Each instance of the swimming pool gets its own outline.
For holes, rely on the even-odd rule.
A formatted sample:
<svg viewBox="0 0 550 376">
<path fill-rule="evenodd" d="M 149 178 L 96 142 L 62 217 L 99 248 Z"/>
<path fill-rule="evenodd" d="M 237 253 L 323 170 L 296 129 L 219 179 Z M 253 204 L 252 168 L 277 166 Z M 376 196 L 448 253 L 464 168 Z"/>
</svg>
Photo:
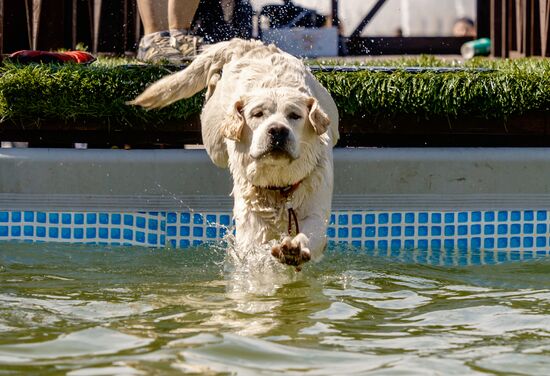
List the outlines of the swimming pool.
<svg viewBox="0 0 550 376">
<path fill-rule="evenodd" d="M 8 374 L 127 375 L 157 374 L 320 375 L 408 374 L 485 375 L 503 374 L 546 375 L 550 364 L 550 288 L 549 259 L 476 266 L 435 266 L 357 251 L 347 245 L 331 246 L 321 263 L 309 263 L 301 273 L 275 273 L 260 269 L 243 274 L 227 265 L 224 247 L 208 245 L 181 250 L 46 243 L 42 244 L 5 243 L 0 247 L 0 368 Z"/>
<path fill-rule="evenodd" d="M 243 271 L 228 258 L 227 245 L 219 240 L 231 229 L 231 181 L 227 172 L 213 167 L 203 150 L 74 150 L 14 149 L 0 151 L 0 364 L 2 371 L 14 374 L 120 375 L 161 374 L 309 374 L 313 375 L 388 374 L 503 374 L 546 375 L 549 365 L 550 306 L 549 251 L 550 202 L 548 192 L 550 158 L 545 149 L 336 149 L 335 154 L 335 191 L 327 254 L 319 263 L 308 263 L 300 273 L 271 269 L 261 263 Z"/>
<path fill-rule="evenodd" d="M 548 255 L 550 251 L 550 155 L 545 148 L 455 148 L 391 148 L 335 149 L 335 188 L 332 213 L 327 234 L 330 245 L 344 243 L 371 253 L 394 254 L 430 251 L 428 259 L 435 264 L 471 263 L 472 259 L 453 257 L 455 251 L 468 251 L 477 263 L 492 263 L 496 260 L 525 260 Z M 222 240 L 231 227 L 231 179 L 227 171 L 214 167 L 203 150 L 82 150 L 60 149 L 3 149 L 0 153 L 0 240 L 13 241 L 83 243 L 87 244 L 184 248 Z"/>
</svg>

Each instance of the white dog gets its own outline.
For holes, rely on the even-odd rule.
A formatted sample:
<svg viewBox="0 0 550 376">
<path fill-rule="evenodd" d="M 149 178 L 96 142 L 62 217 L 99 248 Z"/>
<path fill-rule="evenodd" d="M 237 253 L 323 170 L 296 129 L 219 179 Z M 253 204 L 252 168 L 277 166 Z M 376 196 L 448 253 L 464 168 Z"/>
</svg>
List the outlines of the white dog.
<svg viewBox="0 0 550 376">
<path fill-rule="evenodd" d="M 332 98 L 300 60 L 271 45 L 267 46 L 260 42 L 235 39 L 210 46 L 182 71 L 168 76 L 151 85 L 130 104 L 151 108 L 163 107 L 183 98 L 188 98 L 207 87 L 206 100 L 201 116 L 203 142 L 212 161 L 219 167 L 229 167 L 233 177 L 234 215 L 236 226 L 236 248 L 272 244 L 272 254 L 282 263 L 295 266 L 298 271 L 304 262 L 320 258 L 326 245 L 326 231 L 330 214 L 333 184 L 333 167 L 332 148 L 338 140 L 338 110 Z"/>
</svg>

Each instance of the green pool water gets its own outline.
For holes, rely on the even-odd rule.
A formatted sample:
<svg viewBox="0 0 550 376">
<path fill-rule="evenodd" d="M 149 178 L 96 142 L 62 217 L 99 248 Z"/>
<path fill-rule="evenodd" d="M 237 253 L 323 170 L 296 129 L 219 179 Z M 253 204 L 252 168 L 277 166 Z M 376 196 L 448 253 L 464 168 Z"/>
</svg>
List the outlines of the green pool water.
<svg viewBox="0 0 550 376">
<path fill-rule="evenodd" d="M 439 267 L 374 256 L 344 248 L 330 250 L 320 263 L 307 266 L 301 273 L 261 271 L 246 273 L 227 266 L 223 246 L 181 250 L 166 250 L 49 244 L 8 244 L 0 244 L 0 374 L 49 375 L 160 375 L 183 374 L 294 375 L 426 375 L 505 374 L 548 375 L 550 368 L 550 260 L 544 259 L 484 266 Z"/>
</svg>

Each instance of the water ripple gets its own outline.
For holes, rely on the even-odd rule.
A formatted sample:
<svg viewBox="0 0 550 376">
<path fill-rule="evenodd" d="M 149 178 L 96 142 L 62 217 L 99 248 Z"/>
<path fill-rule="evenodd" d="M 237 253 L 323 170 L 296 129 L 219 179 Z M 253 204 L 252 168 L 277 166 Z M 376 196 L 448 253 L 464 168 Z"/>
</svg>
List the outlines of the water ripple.
<svg viewBox="0 0 550 376">
<path fill-rule="evenodd" d="M 370 255 L 346 248 L 331 249 L 320 263 L 308 265 L 298 274 L 292 268 L 270 267 L 268 261 L 257 269 L 251 263 L 244 269 L 224 264 L 223 246 L 202 247 L 185 250 L 151 250 L 139 248 L 104 248 L 95 246 L 2 244 L 0 252 L 0 368 L 9 374 L 127 375 L 192 373 L 196 374 L 383 375 L 405 374 L 410 375 L 440 374 L 451 375 L 501 374 L 544 375 L 550 367 L 550 260 L 481 266 L 435 267 Z"/>
</svg>

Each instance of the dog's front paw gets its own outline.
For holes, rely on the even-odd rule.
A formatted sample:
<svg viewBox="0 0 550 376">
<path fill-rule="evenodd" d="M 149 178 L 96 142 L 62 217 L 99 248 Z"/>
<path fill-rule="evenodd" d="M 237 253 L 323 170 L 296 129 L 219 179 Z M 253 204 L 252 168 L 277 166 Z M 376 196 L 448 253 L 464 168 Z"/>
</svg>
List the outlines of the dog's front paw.
<svg viewBox="0 0 550 376">
<path fill-rule="evenodd" d="M 285 237 L 280 244 L 273 246 L 271 252 L 274 257 L 280 262 L 291 266 L 295 266 L 297 271 L 301 271 L 301 265 L 311 259 L 311 255 L 309 249 L 302 247 L 301 243 L 295 238 L 293 239 L 290 237 Z"/>
</svg>

